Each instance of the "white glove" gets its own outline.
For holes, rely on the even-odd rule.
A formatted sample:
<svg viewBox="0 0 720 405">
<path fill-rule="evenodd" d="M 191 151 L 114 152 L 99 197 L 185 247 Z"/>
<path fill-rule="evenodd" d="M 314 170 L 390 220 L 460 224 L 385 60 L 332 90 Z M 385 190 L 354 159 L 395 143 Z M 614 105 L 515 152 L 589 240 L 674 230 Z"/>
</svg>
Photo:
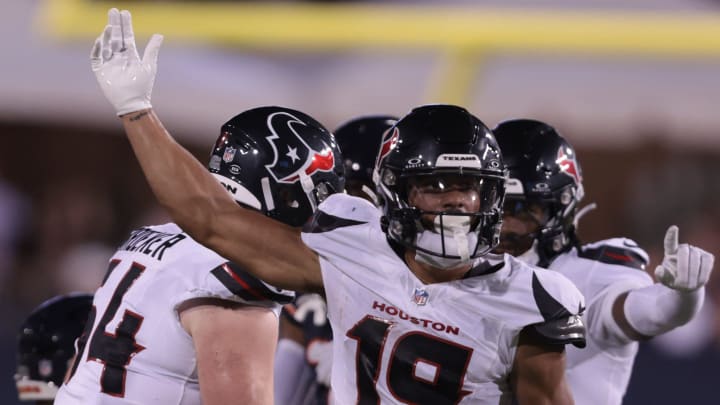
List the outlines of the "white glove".
<svg viewBox="0 0 720 405">
<path fill-rule="evenodd" d="M 332 371 L 332 361 L 333 357 L 332 342 L 323 340 L 313 340 L 308 346 L 306 352 L 308 363 L 315 367 L 317 382 L 330 388 L 330 383 Z"/>
<path fill-rule="evenodd" d="M 683 244 L 678 245 L 678 226 L 672 225 L 667 230 L 664 241 L 664 249 L 665 255 L 661 265 L 657 266 L 654 273 L 659 282 L 672 289 L 683 291 L 694 291 L 704 286 L 708 280 L 714 264 L 714 255 L 694 246 Z"/>
<path fill-rule="evenodd" d="M 105 96 L 115 108 L 119 116 L 136 111 L 151 108 L 150 99 L 157 69 L 157 61 L 159 49 L 163 39 L 162 35 L 154 34 L 145 49 L 143 59 L 140 60 L 137 50 L 129 11 L 113 8 L 108 11 L 108 23 L 103 32 L 96 40 L 90 55 L 91 67 Z"/>
<path fill-rule="evenodd" d="M 293 315 L 294 319 L 299 323 L 303 323 L 311 311 L 313 315 L 313 324 L 317 327 L 321 327 L 327 323 L 327 308 L 325 300 L 319 294 L 303 294 L 298 299 L 296 303 L 296 310 Z"/>
</svg>

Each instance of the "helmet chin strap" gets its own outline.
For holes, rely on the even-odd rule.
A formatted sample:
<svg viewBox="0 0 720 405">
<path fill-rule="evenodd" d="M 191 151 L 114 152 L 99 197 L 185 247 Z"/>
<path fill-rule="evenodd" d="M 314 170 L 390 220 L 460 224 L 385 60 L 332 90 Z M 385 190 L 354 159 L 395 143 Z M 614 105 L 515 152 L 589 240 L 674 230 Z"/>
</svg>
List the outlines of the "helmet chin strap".
<svg viewBox="0 0 720 405">
<path fill-rule="evenodd" d="M 312 192 L 315 187 L 315 185 L 311 177 L 304 172 L 302 170 L 299 174 L 299 178 L 301 186 L 307 197 L 307 198 L 311 205 L 314 212 L 317 208 L 316 200 L 313 198 Z"/>
</svg>

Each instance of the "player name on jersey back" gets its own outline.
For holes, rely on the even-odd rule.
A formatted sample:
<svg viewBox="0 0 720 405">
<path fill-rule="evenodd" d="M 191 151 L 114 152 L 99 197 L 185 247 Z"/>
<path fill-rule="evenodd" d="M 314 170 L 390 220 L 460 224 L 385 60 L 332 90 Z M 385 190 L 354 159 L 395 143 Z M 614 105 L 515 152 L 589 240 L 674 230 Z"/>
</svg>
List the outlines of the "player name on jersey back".
<svg viewBox="0 0 720 405">
<path fill-rule="evenodd" d="M 164 254 L 167 249 L 171 248 L 183 240 L 187 238 L 186 234 L 166 233 L 147 228 L 142 228 L 132 232 L 130 238 L 118 249 L 134 252 L 138 252 L 149 256 L 158 260 L 162 260 Z"/>
</svg>

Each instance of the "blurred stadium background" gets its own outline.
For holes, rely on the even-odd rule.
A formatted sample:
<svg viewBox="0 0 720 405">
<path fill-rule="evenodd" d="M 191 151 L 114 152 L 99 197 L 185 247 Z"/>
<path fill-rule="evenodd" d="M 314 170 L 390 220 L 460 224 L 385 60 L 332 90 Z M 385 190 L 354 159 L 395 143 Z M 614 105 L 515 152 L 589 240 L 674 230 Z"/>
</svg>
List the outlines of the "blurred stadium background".
<svg viewBox="0 0 720 405">
<path fill-rule="evenodd" d="M 132 10 L 140 48 L 154 31 L 166 34 L 152 103 L 173 134 L 204 163 L 221 124 L 245 108 L 275 103 L 304 110 L 332 128 L 355 115 L 375 113 L 401 115 L 417 104 L 447 102 L 464 105 L 491 126 L 506 118 L 528 117 L 549 121 L 576 146 L 584 173 L 587 202 L 599 205 L 581 221 L 580 233 L 585 242 L 621 235 L 635 239 L 651 253 L 653 268 L 662 257 L 662 235 L 669 224 L 680 225 L 681 239 L 720 254 L 720 0 L 591 0 L 579 2 L 565 0 L 505 1 L 498 0 L 294 1 L 184 1 L 4 0 L 0 17 L 0 306 L 0 404 L 17 403 L 13 380 L 15 335 L 22 318 L 41 301 L 60 293 L 81 290 L 92 292 L 99 282 L 114 246 L 135 226 L 168 220 L 156 205 L 111 108 L 101 94 L 89 69 L 88 54 L 93 41 L 104 25 L 109 6 Z M 626 404 L 718 404 L 716 384 L 720 379 L 720 271 L 715 271 L 703 313 L 688 326 L 642 345 Z"/>
</svg>

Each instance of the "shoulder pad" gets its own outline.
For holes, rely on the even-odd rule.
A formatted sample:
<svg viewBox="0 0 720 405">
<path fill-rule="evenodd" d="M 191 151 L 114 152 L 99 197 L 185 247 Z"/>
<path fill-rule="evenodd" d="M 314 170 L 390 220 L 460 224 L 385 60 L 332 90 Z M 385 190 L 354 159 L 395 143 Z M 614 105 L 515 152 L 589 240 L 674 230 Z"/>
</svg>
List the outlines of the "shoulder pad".
<svg viewBox="0 0 720 405">
<path fill-rule="evenodd" d="M 649 262 L 649 258 L 646 252 L 637 245 L 633 240 L 625 238 L 614 238 L 582 246 L 577 256 L 587 259 L 609 264 L 618 265 L 644 270 Z"/>
<path fill-rule="evenodd" d="M 231 292 L 246 302 L 272 301 L 283 304 L 291 303 L 294 298 L 294 293 L 289 291 L 270 286 L 246 272 L 239 266 L 231 262 L 227 262 L 218 266 L 210 272 L 215 277 Z"/>
<path fill-rule="evenodd" d="M 582 314 L 585 304 L 583 295 L 571 281 L 561 274 L 555 271 L 537 268 L 533 270 L 532 279 L 532 293 L 536 306 L 542 317 L 545 321 L 550 321 L 558 319 L 565 319 L 569 316 Z"/>
<path fill-rule="evenodd" d="M 530 325 L 528 330 L 537 341 L 548 344 L 560 344 L 558 345 L 572 344 L 577 347 L 582 348 L 586 347 L 586 329 L 579 315 L 570 315 L 566 317 L 552 320 L 541 323 Z"/>
<path fill-rule="evenodd" d="M 335 229 L 348 226 L 359 225 L 374 221 L 379 221 L 380 213 L 379 209 L 364 199 L 344 194 L 333 194 L 321 204 L 311 219 L 303 228 L 303 233 L 321 233 L 331 231 Z"/>
</svg>

